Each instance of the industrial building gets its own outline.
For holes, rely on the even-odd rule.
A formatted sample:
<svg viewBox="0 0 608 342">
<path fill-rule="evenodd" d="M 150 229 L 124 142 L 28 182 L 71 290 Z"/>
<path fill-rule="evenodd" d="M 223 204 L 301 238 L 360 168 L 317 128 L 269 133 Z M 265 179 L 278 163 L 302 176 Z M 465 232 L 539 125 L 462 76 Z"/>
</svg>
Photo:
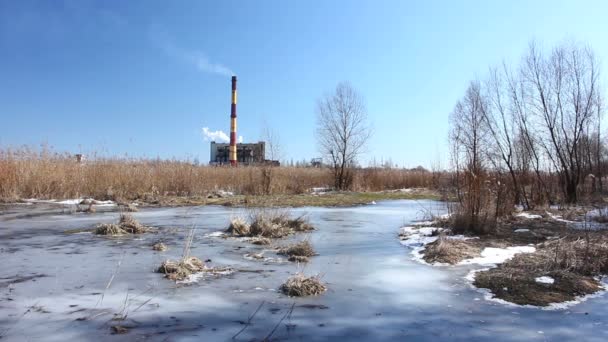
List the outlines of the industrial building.
<svg viewBox="0 0 608 342">
<path fill-rule="evenodd" d="M 236 144 L 236 149 L 237 163 L 243 165 L 249 165 L 265 163 L 265 142 L 261 141 L 256 143 L 240 143 Z M 210 144 L 210 164 L 217 165 L 226 165 L 231 164 L 230 153 L 230 143 L 217 143 L 213 141 Z"/>
<path fill-rule="evenodd" d="M 231 104 L 230 127 L 230 143 L 217 143 L 213 140 L 210 144 L 210 165 L 229 165 L 235 167 L 240 164 L 244 165 L 269 164 L 275 166 L 280 166 L 279 161 L 265 160 L 265 142 L 261 141 L 254 143 L 237 143 L 237 77 L 232 75 L 231 82 Z"/>
</svg>

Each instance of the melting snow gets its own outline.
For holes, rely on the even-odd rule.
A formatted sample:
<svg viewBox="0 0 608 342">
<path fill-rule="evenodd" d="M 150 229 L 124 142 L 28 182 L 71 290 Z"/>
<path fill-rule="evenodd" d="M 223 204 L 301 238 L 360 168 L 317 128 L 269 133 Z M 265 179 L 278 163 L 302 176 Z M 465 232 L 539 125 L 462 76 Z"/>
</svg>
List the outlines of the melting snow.
<svg viewBox="0 0 608 342">
<path fill-rule="evenodd" d="M 499 248 L 487 247 L 481 252 L 481 256 L 479 257 L 464 260 L 459 263 L 461 265 L 475 264 L 484 265 L 494 265 L 502 263 L 512 258 L 519 253 L 532 253 L 536 251 L 535 247 L 529 246 L 513 246 L 515 247 Z"/>
<path fill-rule="evenodd" d="M 515 215 L 516 217 L 520 217 L 528 219 L 541 219 L 542 217 L 541 215 L 526 213 L 527 212 L 523 212 Z"/>
<path fill-rule="evenodd" d="M 543 276 L 535 278 L 535 280 L 537 283 L 548 284 L 553 284 L 555 280 L 551 277 L 546 276 Z"/>
</svg>

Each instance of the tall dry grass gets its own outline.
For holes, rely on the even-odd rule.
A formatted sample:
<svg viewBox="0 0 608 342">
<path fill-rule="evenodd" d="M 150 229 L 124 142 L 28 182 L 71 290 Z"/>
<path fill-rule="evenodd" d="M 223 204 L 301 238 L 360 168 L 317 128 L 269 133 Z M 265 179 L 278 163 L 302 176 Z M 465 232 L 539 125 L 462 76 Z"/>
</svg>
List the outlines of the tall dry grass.
<svg viewBox="0 0 608 342">
<path fill-rule="evenodd" d="M 74 198 L 89 196 L 99 199 L 144 199 L 160 195 L 169 196 L 202 196 L 219 189 L 232 191 L 238 194 L 255 195 L 267 193 L 263 180 L 263 167 L 243 167 L 235 168 L 202 166 L 183 161 L 122 158 L 104 158 L 92 156 L 80 164 L 73 155 L 55 152 L 44 148 L 38 151 L 27 147 L 16 150 L 0 150 L 0 199 L 11 200 L 22 198 L 57 199 Z M 432 173 L 397 169 L 358 169 L 356 173 L 353 190 L 364 191 L 374 191 L 412 187 L 428 187 L 432 182 Z M 330 170 L 321 168 L 277 167 L 273 172 L 271 194 L 297 194 L 306 192 L 313 187 L 329 187 L 333 182 Z"/>
</svg>

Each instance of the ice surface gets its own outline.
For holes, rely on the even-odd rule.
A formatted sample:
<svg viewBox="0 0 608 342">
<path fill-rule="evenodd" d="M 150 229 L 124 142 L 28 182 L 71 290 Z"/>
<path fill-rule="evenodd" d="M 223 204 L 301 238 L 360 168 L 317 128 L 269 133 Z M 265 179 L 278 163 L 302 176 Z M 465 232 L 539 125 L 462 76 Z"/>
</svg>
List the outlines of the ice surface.
<svg viewBox="0 0 608 342">
<path fill-rule="evenodd" d="M 482 297 L 463 279 L 471 266 L 429 267 L 411 260 L 410 251 L 396 241 L 397 227 L 420 219 L 420 206 L 431 207 L 441 214 L 447 211 L 439 201 L 381 201 L 375 206 L 343 208 L 297 208 L 292 215 L 308 214 L 317 231 L 274 241 L 281 246 L 308 237 L 318 253 L 305 267 L 292 263 L 269 263 L 244 258 L 244 254 L 264 252 L 268 247 L 254 245 L 242 239 L 221 239 L 206 235 L 225 229 L 231 216 L 247 214 L 243 209 L 216 206 L 143 209 L 132 215 L 144 224 L 157 227 L 157 232 L 137 237 L 110 238 L 88 234 L 66 234 L 66 230 L 93 227 L 100 222 L 116 222 L 118 213 L 72 214 L 38 214 L 37 205 L 15 206 L 16 214 L 0 214 L 0 255 L 4 262 L 0 274 L 0 333 L 6 341 L 130 341 L 135 340 L 230 341 L 257 309 L 261 308 L 237 340 L 262 340 L 277 326 L 272 338 L 279 340 L 324 341 L 467 340 L 492 341 L 539 340 L 538 331 L 543 331 L 542 339 L 557 341 L 568 340 L 603 341 L 608 339 L 608 300 L 601 295 L 576 305 L 571 312 L 546 312 L 533 308 L 519 308 L 476 299 Z M 212 266 L 231 266 L 236 272 L 216 277 L 201 277 L 196 283 L 177 284 L 154 272 L 163 260 L 180 258 L 188 230 L 194 226 L 196 232 L 190 253 Z M 276 291 L 289 276 L 299 271 L 320 275 L 329 288 L 323 295 L 305 298 L 289 298 Z M 111 336 L 114 314 L 126 314 L 127 319 L 118 323 L 133 327 L 128 334 Z M 159 239 L 168 245 L 170 250 L 160 253 L 150 249 Z M 282 317 L 293 307 L 293 312 L 279 324 Z"/>
</svg>

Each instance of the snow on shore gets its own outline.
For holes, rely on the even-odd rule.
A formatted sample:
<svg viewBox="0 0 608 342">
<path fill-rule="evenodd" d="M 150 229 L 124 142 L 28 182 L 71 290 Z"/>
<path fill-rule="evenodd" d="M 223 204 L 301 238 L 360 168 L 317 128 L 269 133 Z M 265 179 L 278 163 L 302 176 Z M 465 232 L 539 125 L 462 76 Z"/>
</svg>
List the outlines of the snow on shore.
<svg viewBox="0 0 608 342">
<path fill-rule="evenodd" d="M 521 253 L 532 253 L 536 251 L 536 248 L 531 246 L 512 246 L 514 247 L 501 248 L 487 247 L 481 252 L 481 256 L 479 257 L 464 260 L 459 263 L 459 265 L 466 265 L 475 264 L 487 266 L 494 266 L 498 264 L 503 263 L 513 258 L 516 254 Z"/>
<path fill-rule="evenodd" d="M 528 212 L 522 212 L 515 215 L 513 216 L 518 217 L 519 217 L 527 219 L 542 219 L 542 217 L 541 215 L 526 213 Z"/>
<path fill-rule="evenodd" d="M 109 200 L 103 201 L 97 200 L 90 198 L 81 198 L 62 200 L 60 201 L 55 199 L 45 200 L 35 199 L 26 199 L 25 202 L 34 204 L 35 203 L 41 203 L 58 204 L 67 206 L 80 205 L 78 204 L 89 205 L 89 204 L 100 207 L 105 206 L 117 206 L 116 202 Z"/>
</svg>

